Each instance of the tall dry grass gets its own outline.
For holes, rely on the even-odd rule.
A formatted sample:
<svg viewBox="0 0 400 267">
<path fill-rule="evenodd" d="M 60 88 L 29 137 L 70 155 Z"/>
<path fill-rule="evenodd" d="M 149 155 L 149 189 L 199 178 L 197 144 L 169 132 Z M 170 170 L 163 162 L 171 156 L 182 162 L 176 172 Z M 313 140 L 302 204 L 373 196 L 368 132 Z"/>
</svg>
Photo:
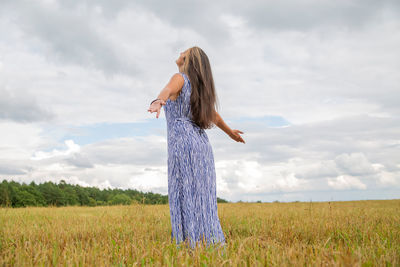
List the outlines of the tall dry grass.
<svg viewBox="0 0 400 267">
<path fill-rule="evenodd" d="M 225 251 L 202 247 L 194 250 L 184 247 L 178 248 L 170 239 L 171 228 L 168 205 L 143 205 L 96 207 L 59 207 L 41 208 L 35 207 L 14 209 L 8 208 L 0 208 L 0 266 L 25 266 L 152 266 L 304 266 L 400 266 L 400 200 L 370 200 L 368 201 L 274 203 L 236 203 L 218 204 L 218 211 L 221 223 L 227 242 Z"/>
</svg>

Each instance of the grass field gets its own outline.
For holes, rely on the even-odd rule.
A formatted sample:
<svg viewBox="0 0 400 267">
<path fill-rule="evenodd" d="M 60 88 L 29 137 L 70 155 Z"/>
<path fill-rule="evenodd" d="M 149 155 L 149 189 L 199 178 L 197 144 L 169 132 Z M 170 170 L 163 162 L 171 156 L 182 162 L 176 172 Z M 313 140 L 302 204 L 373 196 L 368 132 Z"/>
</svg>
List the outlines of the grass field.
<svg viewBox="0 0 400 267">
<path fill-rule="evenodd" d="M 218 203 L 218 212 L 227 243 L 226 251 L 222 254 L 214 248 L 198 248 L 194 250 L 187 248 L 177 249 L 170 239 L 171 226 L 168 205 L 143 205 L 94 207 L 4 208 L 0 208 L 0 266 L 42 266 L 143 266 L 277 266 L 400 266 L 400 199 L 398 200 L 378 200 L 331 202 L 257 203 Z"/>
</svg>

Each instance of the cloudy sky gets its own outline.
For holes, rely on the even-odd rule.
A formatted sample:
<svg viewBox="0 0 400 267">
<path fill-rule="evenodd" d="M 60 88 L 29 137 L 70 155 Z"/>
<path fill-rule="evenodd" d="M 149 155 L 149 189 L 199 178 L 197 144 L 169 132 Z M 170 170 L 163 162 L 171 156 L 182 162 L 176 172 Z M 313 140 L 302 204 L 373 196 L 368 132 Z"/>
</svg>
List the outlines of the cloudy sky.
<svg viewBox="0 0 400 267">
<path fill-rule="evenodd" d="M 183 50 L 195 45 L 201 47 L 210 59 L 222 117 L 230 127 L 244 132 L 245 144 L 236 142 L 218 128 L 207 130 L 215 158 L 217 179 L 217 196 L 232 201 L 323 201 L 400 198 L 400 5 L 398 1 L 328 1 L 318 0 L 296 1 L 231 1 L 227 2 L 209 1 L 71 1 L 23 1 L 1 0 L 0 6 L 0 179 L 39 183 L 64 179 L 69 183 L 102 188 L 130 188 L 167 194 L 167 147 L 165 115 L 163 111 L 158 119 L 147 111 L 150 101 L 157 97 L 172 75 L 178 71 L 175 61 Z"/>
</svg>

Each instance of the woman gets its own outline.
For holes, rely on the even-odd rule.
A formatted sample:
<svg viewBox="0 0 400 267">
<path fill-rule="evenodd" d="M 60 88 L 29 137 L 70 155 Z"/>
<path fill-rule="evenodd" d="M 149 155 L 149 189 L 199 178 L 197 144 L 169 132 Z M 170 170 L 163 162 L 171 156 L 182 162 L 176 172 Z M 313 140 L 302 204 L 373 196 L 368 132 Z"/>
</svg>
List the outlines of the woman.
<svg viewBox="0 0 400 267">
<path fill-rule="evenodd" d="M 154 101 L 150 105 L 149 112 L 157 112 L 156 117 L 159 117 L 160 110 L 163 105 L 167 122 L 168 158 L 168 194 L 172 228 L 171 235 L 171 242 L 174 238 L 177 244 L 188 241 L 191 248 L 195 247 L 199 240 L 205 245 L 217 243 L 225 246 L 225 239 L 218 216 L 216 194 L 216 177 L 214 159 L 212 148 L 205 130 L 210 128 L 215 124 L 236 141 L 245 143 L 239 133 L 244 134 L 240 131 L 230 129 L 215 109 L 216 95 L 212 73 L 208 57 L 201 48 L 195 46 L 184 51 L 176 61 L 180 72 L 173 75 L 169 82 Z"/>
</svg>

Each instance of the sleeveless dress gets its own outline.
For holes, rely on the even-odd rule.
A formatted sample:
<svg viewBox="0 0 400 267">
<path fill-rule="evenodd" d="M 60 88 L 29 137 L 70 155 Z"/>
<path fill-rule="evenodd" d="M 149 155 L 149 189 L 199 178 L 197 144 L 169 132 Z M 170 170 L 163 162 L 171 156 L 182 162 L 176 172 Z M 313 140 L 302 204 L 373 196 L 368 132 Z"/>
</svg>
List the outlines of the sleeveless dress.
<svg viewBox="0 0 400 267">
<path fill-rule="evenodd" d="M 218 215 L 216 193 L 216 176 L 213 152 L 206 132 L 192 121 L 190 105 L 191 85 L 188 77 L 185 73 L 180 72 L 184 79 L 184 85 L 177 99 L 175 100 L 168 99 L 163 107 L 165 113 L 167 124 L 168 156 L 168 197 L 172 229 L 171 234 L 171 243 L 174 239 L 178 245 L 185 241 L 194 249 L 199 241 L 207 246 L 214 244 L 221 246 L 225 246 L 225 238 L 220 223 Z"/>
</svg>

